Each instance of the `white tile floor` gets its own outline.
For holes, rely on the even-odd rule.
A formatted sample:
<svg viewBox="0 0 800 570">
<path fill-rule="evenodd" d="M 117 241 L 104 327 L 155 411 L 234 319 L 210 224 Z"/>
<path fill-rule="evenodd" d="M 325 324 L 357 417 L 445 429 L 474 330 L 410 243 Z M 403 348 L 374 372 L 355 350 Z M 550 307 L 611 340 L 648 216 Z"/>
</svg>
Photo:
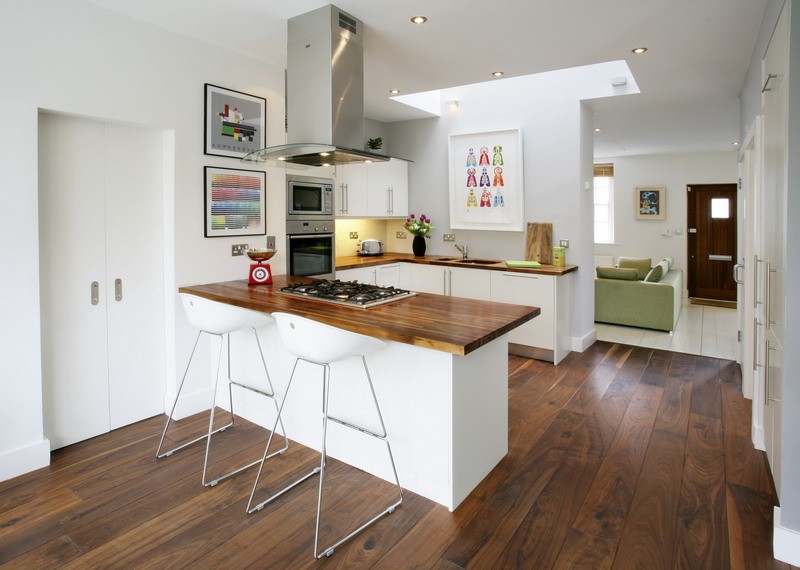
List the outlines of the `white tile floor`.
<svg viewBox="0 0 800 570">
<path fill-rule="evenodd" d="M 655 348 L 732 360 L 737 360 L 737 311 L 733 309 L 700 305 L 693 305 L 685 301 L 675 329 L 672 335 L 666 332 L 600 323 L 595 323 L 598 340 Z"/>
</svg>

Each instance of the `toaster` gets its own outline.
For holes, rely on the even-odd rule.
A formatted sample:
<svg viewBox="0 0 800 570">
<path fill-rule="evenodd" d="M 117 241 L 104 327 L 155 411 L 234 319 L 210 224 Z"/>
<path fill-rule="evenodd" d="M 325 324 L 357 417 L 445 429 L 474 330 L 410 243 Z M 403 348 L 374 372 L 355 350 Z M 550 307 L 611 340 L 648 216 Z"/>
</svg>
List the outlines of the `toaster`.
<svg viewBox="0 0 800 570">
<path fill-rule="evenodd" d="M 366 239 L 361 242 L 361 247 L 358 253 L 360 255 L 382 255 L 382 241 L 375 239 Z"/>
</svg>

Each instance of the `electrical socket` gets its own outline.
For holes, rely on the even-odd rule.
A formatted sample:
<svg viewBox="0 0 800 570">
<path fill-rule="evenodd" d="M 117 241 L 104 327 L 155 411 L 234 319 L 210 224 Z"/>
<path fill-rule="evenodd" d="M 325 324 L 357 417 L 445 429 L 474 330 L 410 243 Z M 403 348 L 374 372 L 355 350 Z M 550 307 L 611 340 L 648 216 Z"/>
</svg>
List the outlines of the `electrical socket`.
<svg viewBox="0 0 800 570">
<path fill-rule="evenodd" d="M 266 245 L 267 249 L 275 250 L 275 240 L 276 242 L 275 236 L 267 236 L 266 239 Z"/>
<path fill-rule="evenodd" d="M 443 234 L 443 241 L 448 242 L 454 242 L 456 241 L 455 234 Z"/>
<path fill-rule="evenodd" d="M 358 239 L 358 232 L 356 231 L 351 231 L 353 232 L 349 232 L 349 238 L 352 239 Z"/>
<path fill-rule="evenodd" d="M 245 254 L 249 249 L 249 244 L 235 244 L 231 246 L 231 256 L 241 256 Z"/>
<path fill-rule="evenodd" d="M 567 239 L 563 239 L 558 243 L 560 243 L 560 247 L 569 248 L 569 240 Z"/>
<path fill-rule="evenodd" d="M 396 234 L 396 239 L 407 239 L 407 235 L 406 232 L 401 231 L 397 231 Z"/>
</svg>

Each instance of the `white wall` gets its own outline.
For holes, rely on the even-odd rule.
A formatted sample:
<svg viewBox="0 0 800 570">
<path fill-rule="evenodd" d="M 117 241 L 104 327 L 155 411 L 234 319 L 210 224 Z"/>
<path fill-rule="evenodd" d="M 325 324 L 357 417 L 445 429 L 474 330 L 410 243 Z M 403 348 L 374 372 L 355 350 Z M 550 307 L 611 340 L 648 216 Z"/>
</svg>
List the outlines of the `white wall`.
<svg viewBox="0 0 800 570">
<path fill-rule="evenodd" d="M 426 252 L 435 255 L 452 255 L 456 253 L 452 243 L 442 241 L 442 233 L 455 233 L 457 243 L 468 245 L 471 256 L 499 259 L 524 259 L 526 232 L 452 230 L 449 224 L 448 135 L 519 128 L 523 138 L 525 222 L 553 222 L 555 240 L 570 239 L 570 248 L 567 252 L 567 263 L 591 268 L 594 253 L 592 227 L 591 190 L 584 190 L 584 182 L 591 184 L 592 160 L 591 151 L 592 129 L 591 111 L 581 103 L 582 99 L 623 94 L 610 86 L 609 77 L 628 74 L 626 67 L 591 66 L 450 89 L 441 91 L 441 100 L 459 99 L 457 110 L 443 110 L 442 117 L 387 124 L 391 152 L 414 161 L 409 170 L 410 211 L 418 215 L 424 213 L 431 218 L 435 227 Z M 580 269 L 573 276 L 573 312 L 571 336 L 575 339 L 593 338 L 593 270 Z M 401 227 L 401 222 L 390 222 L 387 229 L 388 250 L 410 252 L 410 243 L 394 239 L 394 232 Z"/>
<path fill-rule="evenodd" d="M 1 189 L 5 223 L 0 224 L 0 259 L 6 278 L 0 282 L 2 305 L 0 413 L 6 427 L 0 431 L 0 480 L 48 464 L 49 450 L 43 437 L 40 358 L 37 181 L 37 114 L 39 109 L 161 128 L 174 151 L 169 168 L 174 168 L 174 178 L 167 173 L 165 212 L 175 214 L 168 222 L 166 255 L 175 265 L 167 268 L 167 292 L 185 284 L 245 278 L 248 260 L 229 256 L 231 243 L 248 242 L 253 246 L 264 245 L 264 237 L 204 239 L 203 224 L 203 165 L 244 167 L 238 160 L 203 155 L 203 85 L 207 82 L 267 98 L 267 144 L 283 143 L 283 70 L 139 23 L 75 0 L 38 0 L 34 2 L 5 3 L 3 17 L 8 24 L 0 37 L 0 51 L 5 54 L 0 104 L 6 111 L 0 141 L 0 156 L 4 156 L 4 180 Z M 267 171 L 267 229 L 283 243 L 284 184 L 282 171 Z M 177 360 L 183 364 L 191 334 L 183 323 L 182 311 L 175 311 L 177 298 L 168 296 L 168 319 L 167 330 L 177 327 Z M 285 262 L 281 253 L 272 264 L 281 273 Z M 176 335 L 167 335 L 170 346 Z M 175 373 L 168 368 L 168 379 Z"/>
<path fill-rule="evenodd" d="M 729 152 L 648 155 L 596 158 L 597 163 L 614 163 L 614 191 L 615 245 L 597 244 L 594 249 L 597 255 L 637 257 L 652 257 L 654 264 L 669 255 L 675 259 L 675 266 L 684 272 L 684 288 L 686 284 L 687 258 L 687 185 L 711 183 L 736 183 L 738 179 L 738 153 L 733 149 Z M 666 187 L 666 220 L 638 220 L 634 218 L 635 187 L 645 185 L 661 185 Z M 661 234 L 669 229 L 672 237 L 665 237 Z M 674 230 L 680 230 L 683 235 L 676 236 Z"/>
</svg>

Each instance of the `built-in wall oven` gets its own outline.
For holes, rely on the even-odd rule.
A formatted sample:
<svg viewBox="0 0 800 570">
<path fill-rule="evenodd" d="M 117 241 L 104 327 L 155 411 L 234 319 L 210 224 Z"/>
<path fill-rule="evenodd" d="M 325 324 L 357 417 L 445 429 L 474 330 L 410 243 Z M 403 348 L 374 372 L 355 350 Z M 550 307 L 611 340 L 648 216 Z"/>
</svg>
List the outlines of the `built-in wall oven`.
<svg viewBox="0 0 800 570">
<path fill-rule="evenodd" d="M 287 214 L 286 219 L 287 251 L 287 275 L 310 276 L 331 279 L 335 277 L 335 236 L 333 196 L 333 180 L 329 179 L 304 176 L 287 175 Z"/>
</svg>

